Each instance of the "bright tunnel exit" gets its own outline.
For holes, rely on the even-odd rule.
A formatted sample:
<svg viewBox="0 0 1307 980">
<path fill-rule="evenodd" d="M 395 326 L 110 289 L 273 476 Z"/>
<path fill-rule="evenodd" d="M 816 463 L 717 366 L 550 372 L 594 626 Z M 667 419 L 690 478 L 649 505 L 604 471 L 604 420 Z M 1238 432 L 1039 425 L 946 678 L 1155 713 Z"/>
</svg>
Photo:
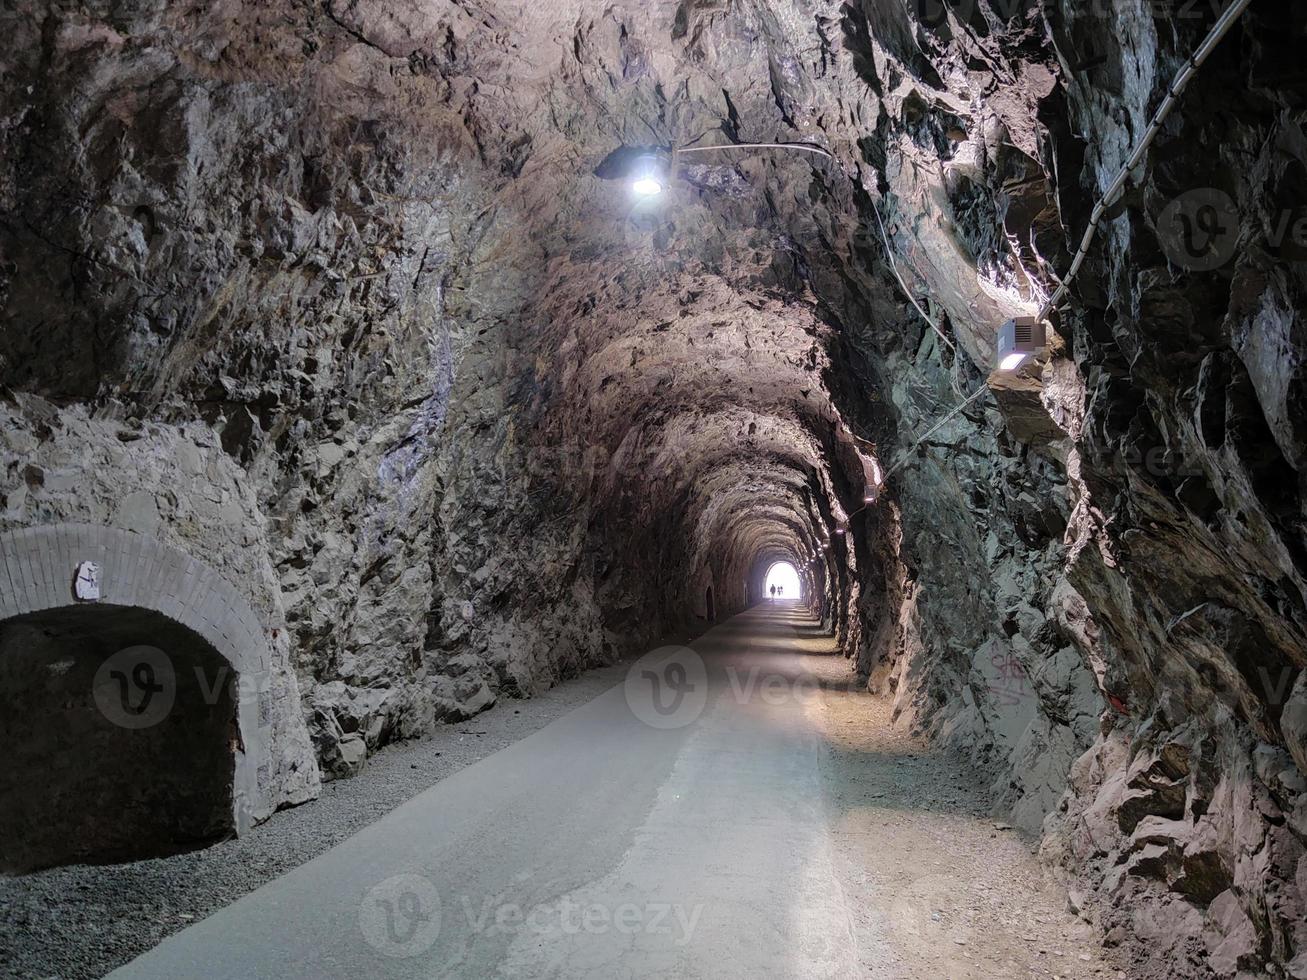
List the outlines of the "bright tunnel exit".
<svg viewBox="0 0 1307 980">
<path fill-rule="evenodd" d="M 791 563 L 782 561 L 772 565 L 768 572 L 764 588 L 764 596 L 769 599 L 774 595 L 784 598 L 801 598 L 801 588 L 799 576 L 796 569 Z M 771 592 L 773 587 L 777 589 L 776 593 Z"/>
</svg>

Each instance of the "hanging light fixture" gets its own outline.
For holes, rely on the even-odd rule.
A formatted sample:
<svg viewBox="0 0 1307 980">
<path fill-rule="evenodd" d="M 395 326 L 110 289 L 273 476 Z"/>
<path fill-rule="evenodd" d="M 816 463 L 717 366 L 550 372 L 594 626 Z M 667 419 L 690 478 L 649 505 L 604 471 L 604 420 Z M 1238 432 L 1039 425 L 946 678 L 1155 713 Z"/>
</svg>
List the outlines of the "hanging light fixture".
<svg viewBox="0 0 1307 980">
<path fill-rule="evenodd" d="M 668 168 L 664 159 L 658 153 L 642 153 L 632 161 L 629 174 L 632 193 L 637 197 L 646 198 L 660 195 L 665 189 L 668 182 Z"/>
<path fill-rule="evenodd" d="M 736 152 L 763 152 L 786 151 L 806 153 L 834 159 L 829 151 L 815 144 L 797 143 L 750 142 L 685 147 L 669 146 L 621 147 L 611 153 L 595 170 L 595 175 L 605 179 L 618 179 L 627 182 L 633 194 L 638 198 L 646 199 L 656 197 L 669 189 L 677 171 L 678 158 L 682 156 L 709 154 L 730 154 Z"/>
</svg>

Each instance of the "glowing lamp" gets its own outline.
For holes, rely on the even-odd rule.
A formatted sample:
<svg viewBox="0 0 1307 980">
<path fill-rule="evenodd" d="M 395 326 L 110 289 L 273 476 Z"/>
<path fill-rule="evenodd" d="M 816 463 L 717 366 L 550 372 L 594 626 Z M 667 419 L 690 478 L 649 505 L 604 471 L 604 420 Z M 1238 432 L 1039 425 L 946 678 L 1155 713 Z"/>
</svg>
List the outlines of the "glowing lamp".
<svg viewBox="0 0 1307 980">
<path fill-rule="evenodd" d="M 1004 371 L 1014 371 L 1046 346 L 1046 328 L 1044 322 L 1036 317 L 1017 317 L 1003 324 L 999 331 L 997 349 L 998 369 Z"/>
<path fill-rule="evenodd" d="M 636 157 L 631 166 L 630 175 L 632 193 L 636 196 L 645 198 L 659 195 L 664 191 L 666 182 L 666 168 L 662 159 L 657 154 L 647 153 Z"/>
<path fill-rule="evenodd" d="M 660 194 L 663 190 L 663 186 L 661 182 L 655 178 L 651 177 L 642 177 L 634 180 L 632 184 L 632 191 L 636 196 L 643 197 L 654 196 Z"/>
</svg>

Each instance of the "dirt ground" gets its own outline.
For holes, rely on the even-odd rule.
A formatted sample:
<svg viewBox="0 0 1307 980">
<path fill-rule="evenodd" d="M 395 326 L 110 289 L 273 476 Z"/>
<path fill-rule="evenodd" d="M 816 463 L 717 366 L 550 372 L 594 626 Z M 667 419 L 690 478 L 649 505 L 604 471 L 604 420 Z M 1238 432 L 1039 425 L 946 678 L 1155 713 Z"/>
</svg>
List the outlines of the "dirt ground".
<svg viewBox="0 0 1307 980">
<path fill-rule="evenodd" d="M 849 684 L 849 662 L 837 657 L 822 657 L 823 641 L 809 641 L 812 669 L 830 681 L 807 703 L 808 712 L 825 734 L 832 831 L 838 867 L 856 926 L 867 975 L 919 980 L 946 978 L 1040 978 L 1127 977 L 1109 959 L 1091 926 L 1070 913 L 1066 896 L 1035 856 L 1036 842 L 991 816 L 981 788 L 957 759 L 934 751 L 903 727 L 892 724 L 890 698 L 868 694 Z"/>
</svg>

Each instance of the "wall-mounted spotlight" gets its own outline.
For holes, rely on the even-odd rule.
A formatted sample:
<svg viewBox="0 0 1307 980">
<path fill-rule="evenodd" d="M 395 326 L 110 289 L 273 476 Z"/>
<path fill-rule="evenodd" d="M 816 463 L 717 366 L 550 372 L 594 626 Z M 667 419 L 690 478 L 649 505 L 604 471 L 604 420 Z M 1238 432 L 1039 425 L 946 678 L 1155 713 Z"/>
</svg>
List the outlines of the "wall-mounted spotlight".
<svg viewBox="0 0 1307 980">
<path fill-rule="evenodd" d="M 1014 371 L 1046 346 L 1046 327 L 1044 321 L 1037 317 L 1017 317 L 1003 324 L 999 331 L 997 348 L 998 370 Z"/>
<path fill-rule="evenodd" d="M 650 197 L 662 194 L 669 182 L 669 169 L 666 158 L 659 154 L 650 152 L 641 154 L 632 161 L 630 172 L 630 184 L 633 194 L 638 197 Z"/>
<path fill-rule="evenodd" d="M 842 519 L 837 520 L 834 532 L 837 536 L 844 536 L 848 529 L 847 520 Z"/>
<path fill-rule="evenodd" d="M 876 484 L 867 483 L 864 488 L 864 493 L 863 502 L 868 505 L 876 503 L 878 501 L 880 493 L 880 486 Z"/>
</svg>

